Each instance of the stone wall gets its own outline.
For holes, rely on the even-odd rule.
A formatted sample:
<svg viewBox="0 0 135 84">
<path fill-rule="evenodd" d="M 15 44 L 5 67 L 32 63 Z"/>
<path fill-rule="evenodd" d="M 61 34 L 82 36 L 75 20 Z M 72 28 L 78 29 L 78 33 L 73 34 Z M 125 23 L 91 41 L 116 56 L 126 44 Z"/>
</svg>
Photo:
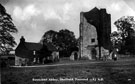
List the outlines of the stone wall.
<svg viewBox="0 0 135 84">
<path fill-rule="evenodd" d="M 99 9 L 95 7 L 91 10 L 87 12 L 81 12 L 80 15 L 80 46 L 79 51 L 80 51 L 79 53 L 81 57 L 88 57 L 88 59 L 92 59 L 101 58 L 106 55 L 109 54 L 109 50 L 111 50 L 110 34 L 111 32 L 111 15 L 106 12 L 106 9 Z"/>
<path fill-rule="evenodd" d="M 79 58 L 79 53 L 76 51 L 74 51 L 71 53 L 70 60 L 78 60 Z"/>
<path fill-rule="evenodd" d="M 21 66 L 26 64 L 26 58 L 22 58 L 17 56 L 15 56 L 15 66 Z"/>
<path fill-rule="evenodd" d="M 96 49 L 96 45 L 98 45 L 97 35 L 96 28 L 92 25 L 88 23 L 86 19 L 83 15 L 83 13 L 81 13 L 80 16 L 80 53 L 81 57 L 85 56 L 83 57 L 88 57 L 88 59 L 92 59 L 92 50 L 91 52 L 92 48 L 95 48 L 96 52 L 96 56 L 97 55 L 98 49 Z"/>
</svg>

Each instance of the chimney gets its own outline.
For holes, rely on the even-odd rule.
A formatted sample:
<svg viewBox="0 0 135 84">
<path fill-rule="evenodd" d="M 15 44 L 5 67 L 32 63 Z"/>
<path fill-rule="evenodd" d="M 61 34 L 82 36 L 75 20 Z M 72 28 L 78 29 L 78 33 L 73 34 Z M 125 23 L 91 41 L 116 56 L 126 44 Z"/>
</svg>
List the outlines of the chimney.
<svg viewBox="0 0 135 84">
<path fill-rule="evenodd" d="M 25 42 L 25 38 L 22 36 L 21 35 L 20 42 L 23 43 Z"/>
</svg>

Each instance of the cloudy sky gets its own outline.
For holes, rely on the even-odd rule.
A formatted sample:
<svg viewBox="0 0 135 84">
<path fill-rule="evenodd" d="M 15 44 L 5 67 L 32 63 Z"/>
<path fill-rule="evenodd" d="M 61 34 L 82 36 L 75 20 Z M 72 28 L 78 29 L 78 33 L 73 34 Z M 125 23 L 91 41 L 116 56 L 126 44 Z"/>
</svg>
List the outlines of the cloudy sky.
<svg viewBox="0 0 135 84">
<path fill-rule="evenodd" d="M 95 7 L 95 6 L 99 8 L 106 8 L 108 13 L 110 13 L 111 14 L 112 30 L 113 31 L 117 30 L 113 24 L 117 19 L 123 16 L 135 16 L 135 4 L 134 6 L 135 0 L 0 0 L 0 3 L 2 3 L 6 9 L 8 13 L 12 16 L 13 20 L 13 21 L 15 25 L 19 31 L 18 33 L 14 35 L 17 42 L 18 43 L 21 36 L 24 36 L 26 40 L 26 41 L 33 42 L 39 42 L 41 38 L 44 33 L 45 32 L 49 30 L 54 30 L 58 31 L 61 29 L 68 29 L 74 32 L 76 36 L 76 38 L 79 37 L 79 31 L 80 13 L 82 11 L 86 12 L 88 11 Z"/>
</svg>

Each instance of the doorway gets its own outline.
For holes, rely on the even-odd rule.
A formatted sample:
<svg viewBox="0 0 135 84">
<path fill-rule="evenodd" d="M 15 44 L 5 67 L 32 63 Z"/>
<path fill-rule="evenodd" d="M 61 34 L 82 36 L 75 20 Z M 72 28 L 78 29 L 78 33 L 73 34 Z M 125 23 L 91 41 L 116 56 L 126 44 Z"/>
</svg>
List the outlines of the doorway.
<svg viewBox="0 0 135 84">
<path fill-rule="evenodd" d="M 92 58 L 92 59 L 96 59 L 97 52 L 95 48 L 92 48 L 91 52 Z"/>
</svg>

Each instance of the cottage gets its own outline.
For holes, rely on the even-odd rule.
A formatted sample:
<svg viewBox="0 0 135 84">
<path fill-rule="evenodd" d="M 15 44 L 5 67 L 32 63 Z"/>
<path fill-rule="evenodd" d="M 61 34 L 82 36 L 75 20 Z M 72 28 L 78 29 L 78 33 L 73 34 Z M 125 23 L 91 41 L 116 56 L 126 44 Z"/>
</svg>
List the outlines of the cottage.
<svg viewBox="0 0 135 84">
<path fill-rule="evenodd" d="M 39 63 L 43 63 L 43 64 L 48 60 L 50 60 L 54 62 L 55 61 L 59 60 L 59 53 L 55 47 L 50 43 L 43 43 L 45 44 L 38 43 L 26 42 L 23 36 L 22 36 L 20 40 L 20 42 L 15 51 L 15 56 L 16 54 L 15 59 L 15 65 L 19 66 L 32 64 Z"/>
<path fill-rule="evenodd" d="M 30 64 L 33 62 L 39 62 L 39 58 L 38 57 L 40 53 L 39 52 L 42 48 L 43 47 L 42 44 L 38 43 L 26 42 L 25 41 L 24 37 L 22 36 L 20 40 L 20 42 L 16 49 L 15 50 L 15 56 L 16 54 L 15 59 L 15 65 L 20 65 L 18 66 Z"/>
</svg>

